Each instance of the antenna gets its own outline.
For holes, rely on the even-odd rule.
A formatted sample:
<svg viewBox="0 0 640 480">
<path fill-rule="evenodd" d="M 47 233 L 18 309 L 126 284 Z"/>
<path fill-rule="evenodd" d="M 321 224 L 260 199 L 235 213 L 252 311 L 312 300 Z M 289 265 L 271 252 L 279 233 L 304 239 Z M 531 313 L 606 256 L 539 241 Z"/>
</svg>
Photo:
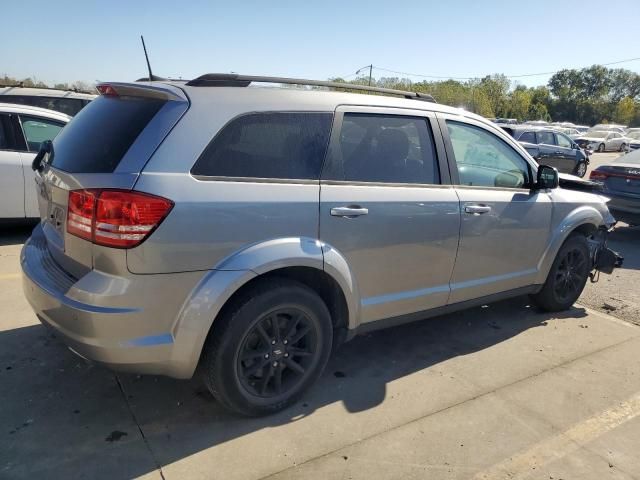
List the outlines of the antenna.
<svg viewBox="0 0 640 480">
<path fill-rule="evenodd" d="M 148 69 L 148 80 L 150 81 L 154 80 L 154 76 L 153 76 L 151 68 L 147 51 L 144 39 L 142 35 L 141 36 L 141 40 L 144 52 L 147 65 Z"/>
</svg>

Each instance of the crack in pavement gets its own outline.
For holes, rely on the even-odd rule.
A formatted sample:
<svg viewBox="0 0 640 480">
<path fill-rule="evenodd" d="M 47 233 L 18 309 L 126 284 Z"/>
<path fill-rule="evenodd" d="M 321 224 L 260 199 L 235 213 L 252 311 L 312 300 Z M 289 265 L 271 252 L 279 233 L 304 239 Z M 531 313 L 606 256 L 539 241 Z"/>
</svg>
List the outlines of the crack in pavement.
<svg viewBox="0 0 640 480">
<path fill-rule="evenodd" d="M 128 399 L 127 395 L 121 382 L 117 374 L 114 374 L 114 377 L 119 388 L 123 398 L 131 415 L 132 419 L 136 426 L 151 457 L 157 468 L 162 480 L 166 480 L 162 469 L 162 465 L 156 457 L 153 451 L 149 442 L 146 437 L 142 428 L 138 420 Z"/>
</svg>

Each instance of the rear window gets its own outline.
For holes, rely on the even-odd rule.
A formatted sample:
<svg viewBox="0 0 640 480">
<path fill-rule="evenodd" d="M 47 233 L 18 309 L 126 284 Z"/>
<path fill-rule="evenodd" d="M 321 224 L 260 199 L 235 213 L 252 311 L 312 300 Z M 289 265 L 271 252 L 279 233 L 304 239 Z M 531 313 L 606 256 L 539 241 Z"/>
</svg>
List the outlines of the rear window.
<svg viewBox="0 0 640 480">
<path fill-rule="evenodd" d="M 133 97 L 110 97 L 102 96 L 94 100 L 75 117 L 61 132 L 54 141 L 55 154 L 52 165 L 61 170 L 71 173 L 113 173 L 128 150 L 142 131 L 164 104 L 164 100 Z"/>
<path fill-rule="evenodd" d="M 223 177 L 266 178 L 279 179 L 318 179 L 328 143 L 332 119 L 332 113 L 304 112 L 267 112 L 244 115 L 237 118 L 224 127 L 208 146 L 190 171 L 193 175 Z"/>
</svg>

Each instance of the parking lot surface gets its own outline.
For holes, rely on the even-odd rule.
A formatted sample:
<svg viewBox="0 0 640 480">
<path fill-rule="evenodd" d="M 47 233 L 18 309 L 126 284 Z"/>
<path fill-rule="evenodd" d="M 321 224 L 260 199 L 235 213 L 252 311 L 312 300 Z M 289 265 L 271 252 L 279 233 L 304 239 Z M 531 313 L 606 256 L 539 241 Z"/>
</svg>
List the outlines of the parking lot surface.
<svg viewBox="0 0 640 480">
<path fill-rule="evenodd" d="M 575 308 L 560 315 L 540 314 L 522 298 L 358 337 L 335 352 L 322 379 L 298 404 L 280 414 L 256 420 L 231 416 L 218 405 L 198 380 L 180 381 L 157 377 L 115 374 L 76 357 L 38 322 L 22 296 L 18 253 L 29 229 L 4 229 L 0 234 L 0 451 L 0 478 L 55 478 L 120 479 L 137 477 L 173 479 L 352 478 L 506 479 L 623 479 L 640 478 L 640 328 L 632 323 L 639 319 L 630 307 L 610 309 L 602 306 L 614 293 L 628 304 L 640 304 L 637 286 L 640 281 L 640 230 L 623 227 L 612 235 L 612 245 L 626 254 L 625 268 L 589 287 Z"/>
</svg>

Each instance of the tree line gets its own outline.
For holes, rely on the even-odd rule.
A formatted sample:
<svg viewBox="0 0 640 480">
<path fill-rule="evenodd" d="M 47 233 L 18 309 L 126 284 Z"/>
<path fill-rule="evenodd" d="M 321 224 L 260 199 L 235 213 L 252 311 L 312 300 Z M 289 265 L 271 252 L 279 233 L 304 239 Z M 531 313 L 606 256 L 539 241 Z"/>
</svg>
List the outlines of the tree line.
<svg viewBox="0 0 640 480">
<path fill-rule="evenodd" d="M 528 87 L 511 81 L 506 75 L 496 74 L 463 82 L 455 80 L 413 82 L 406 78 L 389 77 L 373 78 L 371 82 L 374 86 L 429 93 L 440 103 L 463 108 L 489 118 L 515 118 L 521 121 L 531 120 L 566 121 L 581 125 L 593 125 L 599 123 L 618 123 L 630 126 L 640 126 L 640 75 L 627 69 L 611 69 L 598 65 L 582 69 L 566 69 L 553 74 L 546 86 Z M 331 81 L 365 85 L 369 84 L 369 76 L 363 76 L 349 81 L 334 77 Z"/>
<path fill-rule="evenodd" d="M 97 93 L 95 86 L 87 82 L 82 81 L 78 81 L 70 83 L 56 83 L 52 85 L 46 83 L 34 77 L 30 77 L 19 79 L 4 74 L 0 79 L 0 87 L 21 85 L 23 87 L 48 88 L 53 88 L 63 90 L 68 90 L 91 93 Z"/>
</svg>

